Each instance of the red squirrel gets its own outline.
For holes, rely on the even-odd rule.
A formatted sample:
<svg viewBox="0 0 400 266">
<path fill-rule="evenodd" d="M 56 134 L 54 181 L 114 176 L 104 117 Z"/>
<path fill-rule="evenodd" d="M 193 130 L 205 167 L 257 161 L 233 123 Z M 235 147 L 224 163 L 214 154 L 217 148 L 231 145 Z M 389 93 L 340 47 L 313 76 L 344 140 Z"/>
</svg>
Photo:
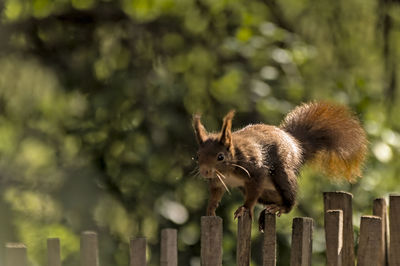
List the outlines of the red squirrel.
<svg viewBox="0 0 400 266">
<path fill-rule="evenodd" d="M 351 113 L 347 107 L 327 102 L 312 102 L 298 106 L 288 114 L 279 126 L 260 124 L 249 125 L 239 130 L 232 132 L 231 128 L 234 111 L 230 111 L 224 118 L 222 128 L 219 133 L 208 133 L 200 120 L 200 115 L 193 115 L 193 126 L 199 147 L 197 155 L 200 175 L 209 180 L 210 196 L 207 209 L 207 215 L 213 216 L 224 193 L 230 187 L 240 187 L 245 197 L 244 204 L 237 209 L 234 214 L 235 219 L 243 215 L 246 210 L 253 217 L 254 206 L 258 202 L 264 205 L 265 209 L 261 212 L 259 220 L 260 231 L 263 229 L 265 211 L 278 215 L 289 212 L 295 204 L 297 189 L 297 177 L 302 166 L 306 163 L 318 164 L 327 175 L 335 177 L 342 177 L 350 181 L 354 181 L 356 177 L 361 177 L 361 166 L 367 153 L 367 141 L 365 132 L 361 126 L 359 120 Z"/>
</svg>

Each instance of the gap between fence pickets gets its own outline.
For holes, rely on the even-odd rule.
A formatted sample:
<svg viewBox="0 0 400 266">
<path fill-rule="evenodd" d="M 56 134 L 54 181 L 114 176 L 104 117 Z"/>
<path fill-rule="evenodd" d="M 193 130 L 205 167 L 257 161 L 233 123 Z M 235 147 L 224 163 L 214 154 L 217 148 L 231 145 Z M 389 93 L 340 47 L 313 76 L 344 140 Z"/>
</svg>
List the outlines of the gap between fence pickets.
<svg viewBox="0 0 400 266">
<path fill-rule="evenodd" d="M 357 265 L 400 265 L 400 203 L 400 195 L 389 195 L 389 216 L 387 209 L 386 200 L 377 198 L 373 203 L 373 216 L 362 216 L 360 222 L 360 232 L 357 259 Z M 355 265 L 354 240 L 346 244 L 349 240 L 353 240 L 352 215 L 352 194 L 345 192 L 324 192 L 325 230 L 327 251 L 327 265 L 344 266 Z M 218 266 L 222 265 L 222 218 L 214 216 L 203 216 L 201 220 L 201 266 L 214 265 Z M 291 257 L 290 256 L 290 266 L 302 266 L 311 265 L 311 261 L 313 222 L 312 218 L 302 217 L 293 218 Z M 237 266 L 250 266 L 251 249 L 251 228 L 252 222 L 247 213 L 238 219 Z M 276 215 L 266 213 L 265 220 L 262 266 L 275 266 L 277 261 L 276 252 L 277 248 L 276 239 Z M 160 247 L 161 251 L 160 266 L 177 266 L 178 259 L 177 244 L 177 229 L 162 229 Z M 80 266 L 99 266 L 97 232 L 86 231 L 81 234 L 80 259 Z M 27 266 L 27 249 L 25 245 L 20 243 L 6 243 L 5 266 Z M 130 242 L 130 266 L 146 266 L 146 238 L 133 238 Z M 60 239 L 50 237 L 47 241 L 47 266 L 61 266 Z"/>
</svg>

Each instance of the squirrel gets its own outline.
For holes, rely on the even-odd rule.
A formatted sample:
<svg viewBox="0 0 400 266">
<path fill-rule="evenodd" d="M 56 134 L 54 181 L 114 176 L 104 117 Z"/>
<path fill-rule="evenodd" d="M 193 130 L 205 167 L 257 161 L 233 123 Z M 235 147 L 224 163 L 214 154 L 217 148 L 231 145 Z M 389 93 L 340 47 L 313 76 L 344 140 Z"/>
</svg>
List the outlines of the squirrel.
<svg viewBox="0 0 400 266">
<path fill-rule="evenodd" d="M 228 187 L 239 187 L 245 196 L 244 204 L 237 209 L 234 214 L 235 219 L 243 215 L 247 211 L 252 219 L 255 205 L 259 202 L 265 206 L 259 217 L 259 227 L 263 232 L 265 212 L 280 215 L 291 211 L 295 203 L 298 186 L 297 179 L 301 168 L 306 162 L 319 166 L 328 176 L 344 178 L 351 182 L 361 175 L 361 168 L 367 152 L 367 141 L 365 132 L 356 116 L 345 106 L 327 102 L 310 102 L 298 106 L 288 113 L 281 124 L 277 126 L 262 124 L 251 124 L 239 130 L 232 132 L 232 120 L 234 116 L 234 110 L 230 111 L 223 119 L 222 130 L 218 133 L 208 133 L 201 121 L 201 117 L 198 113 L 193 116 L 193 127 L 199 147 L 197 154 L 197 158 L 200 174 L 209 181 L 209 190 L 210 194 L 207 210 L 207 216 L 216 216 L 215 212 L 222 197 Z"/>
</svg>

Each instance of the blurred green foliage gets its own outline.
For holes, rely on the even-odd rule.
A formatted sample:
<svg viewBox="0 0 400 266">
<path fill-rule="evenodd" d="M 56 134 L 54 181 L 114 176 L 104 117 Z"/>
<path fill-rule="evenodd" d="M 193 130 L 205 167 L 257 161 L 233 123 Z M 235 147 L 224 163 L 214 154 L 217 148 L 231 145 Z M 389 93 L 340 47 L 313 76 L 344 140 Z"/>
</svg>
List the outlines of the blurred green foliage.
<svg viewBox="0 0 400 266">
<path fill-rule="evenodd" d="M 324 249 L 322 191 L 345 190 L 354 193 L 354 222 L 357 232 L 360 214 L 371 214 L 372 199 L 400 190 L 397 174 L 400 165 L 396 158 L 400 150 L 400 129 L 397 61 L 399 56 L 398 2 L 365 0 L 337 1 L 254 0 L 178 0 L 5 0 L 0 3 L 0 196 L 0 242 L 21 241 L 27 244 L 31 266 L 44 265 L 46 237 L 61 237 L 63 265 L 78 265 L 79 232 L 90 229 L 99 232 L 101 265 L 128 265 L 128 239 L 133 236 L 147 236 L 149 265 L 158 265 L 160 228 L 170 227 L 179 228 L 179 265 L 199 265 L 199 220 L 204 213 L 207 197 L 206 183 L 194 175 L 196 146 L 191 127 L 191 114 L 201 111 L 206 128 L 218 130 L 225 111 L 233 108 L 238 111 L 234 123 L 235 129 L 256 121 L 277 125 L 288 111 L 301 102 L 312 100 L 331 100 L 348 105 L 360 116 L 369 136 L 371 152 L 364 171 L 364 178 L 354 185 L 332 182 L 306 166 L 302 172 L 297 209 L 278 219 L 279 265 L 288 265 L 292 217 L 309 216 L 317 221 L 314 236 L 314 265 L 325 265 Z M 240 193 L 225 196 L 217 213 L 224 218 L 224 265 L 235 265 L 236 225 L 232 214 L 242 200 Z M 253 265 L 260 265 L 260 246 L 262 237 L 253 226 Z"/>
</svg>

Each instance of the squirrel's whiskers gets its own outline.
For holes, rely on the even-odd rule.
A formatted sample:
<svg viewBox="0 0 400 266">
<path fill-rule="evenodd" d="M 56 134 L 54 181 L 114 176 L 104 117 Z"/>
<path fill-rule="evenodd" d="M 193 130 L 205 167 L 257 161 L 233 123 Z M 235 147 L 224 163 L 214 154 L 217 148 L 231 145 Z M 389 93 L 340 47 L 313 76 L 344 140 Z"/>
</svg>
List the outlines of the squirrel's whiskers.
<svg viewBox="0 0 400 266">
<path fill-rule="evenodd" d="M 227 178 L 221 173 L 217 170 L 215 170 L 216 175 L 220 181 L 221 182 L 228 193 L 231 194 L 230 191 L 223 180 L 222 180 L 221 176 L 222 177 L 225 179 Z"/>
<path fill-rule="evenodd" d="M 194 178 L 200 177 L 200 171 L 198 166 L 197 166 L 188 174 L 191 176 L 196 177 Z"/>
<path fill-rule="evenodd" d="M 215 172 L 221 176 L 222 178 L 226 179 L 226 178 L 221 172 L 216 169 L 215 168 Z"/>
<path fill-rule="evenodd" d="M 244 170 L 250 179 L 251 177 L 251 176 L 248 170 L 244 167 L 237 164 L 231 163 L 231 165 L 235 166 L 243 170 L 243 172 Z"/>
<path fill-rule="evenodd" d="M 352 181 L 361 174 L 361 167 L 367 152 L 367 142 L 366 134 L 358 119 L 347 107 L 325 102 L 313 102 L 300 105 L 290 112 L 279 126 L 263 124 L 252 124 L 236 131 L 232 131 L 232 120 L 234 116 L 234 111 L 230 111 L 223 119 L 222 127 L 219 133 L 209 133 L 201 122 L 200 115 L 194 115 L 193 120 L 193 125 L 199 148 L 197 153 L 200 174 L 208 179 L 210 194 L 207 210 L 207 215 L 215 215 L 215 211 L 225 191 L 229 191 L 228 187 L 239 187 L 244 194 L 244 202 L 235 213 L 235 217 L 243 216 L 244 210 L 249 211 L 252 218 L 256 202 L 269 206 L 261 213 L 259 221 L 260 228 L 264 227 L 264 212 L 278 214 L 290 212 L 295 204 L 298 187 L 297 179 L 302 166 L 307 163 L 319 166 L 331 176 L 337 176 Z"/>
</svg>

